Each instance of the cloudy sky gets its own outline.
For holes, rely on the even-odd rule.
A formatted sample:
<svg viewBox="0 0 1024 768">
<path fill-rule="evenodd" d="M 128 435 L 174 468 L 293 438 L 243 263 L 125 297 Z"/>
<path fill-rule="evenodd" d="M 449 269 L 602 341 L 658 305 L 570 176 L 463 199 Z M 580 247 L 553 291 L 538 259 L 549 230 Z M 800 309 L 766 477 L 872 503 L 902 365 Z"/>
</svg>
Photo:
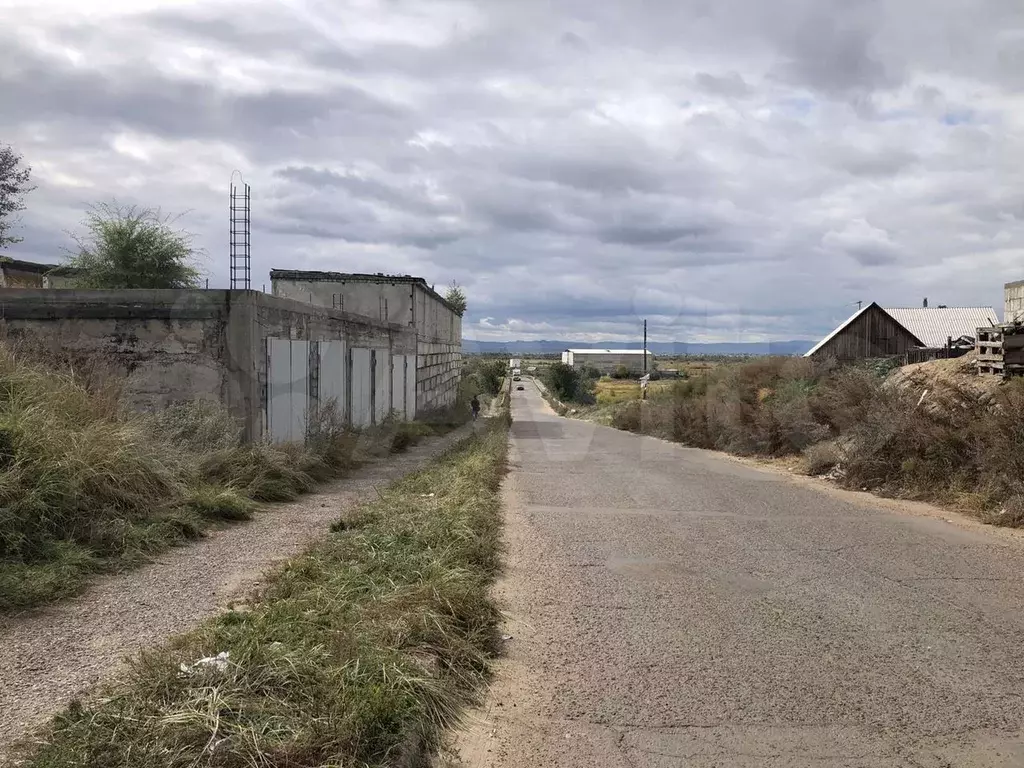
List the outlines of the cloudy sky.
<svg viewBox="0 0 1024 768">
<path fill-rule="evenodd" d="M 1020 0 L 238 0 L 0 0 L 0 139 L 25 155 L 39 187 L 28 199 L 13 257 L 56 261 L 89 204 L 113 199 L 180 212 L 202 246 L 212 287 L 227 283 L 227 188 L 236 168 L 253 187 L 253 283 L 260 288 L 272 267 L 416 274 L 441 287 L 455 279 L 470 295 L 465 335 L 481 339 L 569 338 L 583 340 L 635 338 L 641 317 L 649 317 L 655 340 L 758 341 L 818 337 L 863 302 L 1001 305 L 1001 283 L 1024 276 L 1024 5 Z"/>
</svg>

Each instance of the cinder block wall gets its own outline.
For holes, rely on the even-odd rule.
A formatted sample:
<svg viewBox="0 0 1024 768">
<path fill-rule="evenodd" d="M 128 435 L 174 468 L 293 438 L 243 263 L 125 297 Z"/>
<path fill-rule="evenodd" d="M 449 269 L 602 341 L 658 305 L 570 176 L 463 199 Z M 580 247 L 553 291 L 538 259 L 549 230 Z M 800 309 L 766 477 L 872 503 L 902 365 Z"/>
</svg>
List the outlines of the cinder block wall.
<svg viewBox="0 0 1024 768">
<path fill-rule="evenodd" d="M 137 410 L 156 411 L 175 403 L 203 399 L 221 403 L 244 424 L 247 439 L 260 439 L 264 433 L 267 390 L 267 339 L 344 340 L 349 346 L 388 349 L 391 354 L 416 354 L 417 344 L 415 329 L 252 291 L 200 290 L 138 290 L 108 291 L 8 289 L 0 306 L 0 326 L 10 343 L 23 344 L 32 350 L 49 350 L 100 365 L 124 376 L 123 396 L 126 403 Z"/>
</svg>

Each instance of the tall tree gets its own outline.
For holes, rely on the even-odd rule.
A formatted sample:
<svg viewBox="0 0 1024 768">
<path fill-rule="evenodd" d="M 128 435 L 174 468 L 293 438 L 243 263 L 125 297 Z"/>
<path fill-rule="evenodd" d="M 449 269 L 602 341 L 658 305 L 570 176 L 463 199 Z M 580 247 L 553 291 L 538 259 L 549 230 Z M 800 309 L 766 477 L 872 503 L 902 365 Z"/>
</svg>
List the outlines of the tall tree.
<svg viewBox="0 0 1024 768">
<path fill-rule="evenodd" d="M 0 250 L 10 244 L 21 242 L 22 238 L 9 234 L 20 218 L 16 215 L 25 208 L 24 195 L 34 189 L 30 184 L 30 166 L 25 165 L 22 156 L 18 154 L 8 145 L 0 145 Z"/>
<path fill-rule="evenodd" d="M 445 295 L 445 300 L 461 315 L 465 313 L 467 306 L 467 298 L 464 290 L 454 279 L 449 286 Z"/>
<path fill-rule="evenodd" d="M 108 289 L 131 288 L 157 289 L 162 288 L 193 288 L 199 286 L 200 274 L 196 261 L 200 251 L 193 247 L 193 235 L 174 226 L 173 219 L 161 216 L 158 210 L 102 203 L 89 211 L 84 222 L 85 235 L 75 235 L 77 249 L 69 252 L 65 263 L 76 271 L 75 281 L 78 287 Z"/>
</svg>

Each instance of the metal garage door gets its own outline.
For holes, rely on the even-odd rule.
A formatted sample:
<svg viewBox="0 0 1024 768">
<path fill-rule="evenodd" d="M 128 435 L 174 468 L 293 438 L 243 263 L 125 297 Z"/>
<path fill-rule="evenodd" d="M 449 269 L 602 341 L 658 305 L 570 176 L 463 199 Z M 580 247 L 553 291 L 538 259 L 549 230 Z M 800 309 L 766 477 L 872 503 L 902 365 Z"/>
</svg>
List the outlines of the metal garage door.
<svg viewBox="0 0 1024 768">
<path fill-rule="evenodd" d="M 366 427 L 372 424 L 373 409 L 372 402 L 372 386 L 371 349 L 352 348 L 351 354 L 351 423 L 357 427 Z"/>
<path fill-rule="evenodd" d="M 406 420 L 411 421 L 415 419 L 417 410 L 416 408 L 417 386 L 417 355 L 408 355 L 406 359 L 406 372 L 405 385 L 406 389 L 405 402 L 405 416 Z"/>
<path fill-rule="evenodd" d="M 374 354 L 374 383 L 375 387 L 374 408 L 375 424 L 381 424 L 389 414 L 391 409 L 391 368 L 390 351 L 386 349 L 375 349 Z"/>
<path fill-rule="evenodd" d="M 319 405 L 322 410 L 333 404 L 337 417 L 341 420 L 345 420 L 347 411 L 347 381 L 346 377 L 347 357 L 346 341 L 318 341 L 319 361 Z"/>
<path fill-rule="evenodd" d="M 304 441 L 306 436 L 308 400 L 309 341 L 267 338 L 267 429 L 269 438 L 275 442 Z"/>
<path fill-rule="evenodd" d="M 391 387 L 392 397 L 391 408 L 398 418 L 405 419 L 405 405 L 406 391 L 405 387 L 406 365 L 406 355 L 393 355 L 392 360 L 392 374 Z"/>
</svg>

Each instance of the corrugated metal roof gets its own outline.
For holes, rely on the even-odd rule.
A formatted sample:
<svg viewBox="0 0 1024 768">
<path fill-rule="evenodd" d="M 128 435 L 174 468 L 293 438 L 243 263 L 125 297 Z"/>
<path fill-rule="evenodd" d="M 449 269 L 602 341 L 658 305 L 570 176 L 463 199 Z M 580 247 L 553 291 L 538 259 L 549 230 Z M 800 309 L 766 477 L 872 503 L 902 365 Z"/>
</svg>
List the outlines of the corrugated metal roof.
<svg viewBox="0 0 1024 768">
<path fill-rule="evenodd" d="M 944 347 L 949 336 L 955 340 L 964 335 L 972 337 L 977 336 L 977 328 L 989 326 L 998 321 L 998 316 L 992 307 L 913 307 L 909 308 L 885 308 L 885 311 L 927 346 L 933 348 Z"/>
<path fill-rule="evenodd" d="M 597 349 L 585 348 L 583 349 L 571 349 L 565 350 L 574 354 L 604 354 L 627 355 L 631 354 L 642 355 L 645 350 L 625 349 Z M 649 349 L 646 354 L 653 355 Z"/>
<path fill-rule="evenodd" d="M 862 314 L 867 311 L 873 306 L 877 306 L 874 302 L 864 306 L 848 318 L 847 320 L 840 324 L 813 347 L 809 351 L 805 353 L 804 357 L 810 357 L 815 354 L 818 350 L 826 344 L 840 332 Z"/>
</svg>

